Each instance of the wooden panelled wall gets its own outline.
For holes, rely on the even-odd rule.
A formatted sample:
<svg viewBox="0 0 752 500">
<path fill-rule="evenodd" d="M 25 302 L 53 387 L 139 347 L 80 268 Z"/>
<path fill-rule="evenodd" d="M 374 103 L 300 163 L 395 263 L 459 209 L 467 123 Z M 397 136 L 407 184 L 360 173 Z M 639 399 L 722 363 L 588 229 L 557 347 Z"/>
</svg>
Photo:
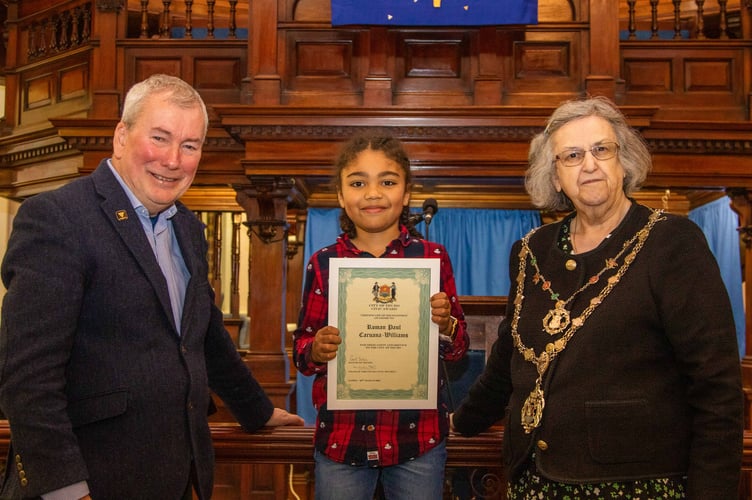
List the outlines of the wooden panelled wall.
<svg viewBox="0 0 752 500">
<path fill-rule="evenodd" d="M 746 263 L 752 262 L 752 125 L 749 108 L 752 79 L 752 0 L 539 0 L 539 24 L 522 26 L 447 27 L 331 26 L 329 0 L 195 0 L 188 11 L 183 3 L 153 0 L 7 0 L 5 69 L 6 109 L 0 140 L 0 195 L 17 201 L 89 173 L 111 149 L 111 137 L 125 92 L 135 82 L 157 71 L 178 75 L 196 86 L 209 104 L 212 123 L 200 171 L 184 202 L 197 211 L 242 213 L 257 231 L 241 243 L 251 246 L 250 291 L 246 299 L 250 318 L 248 363 L 277 402 L 287 404 L 292 390 L 286 323 L 294 322 L 303 267 L 300 257 L 287 258 L 289 238 L 267 243 L 258 235 L 291 226 L 290 234 L 302 239 L 307 207 L 333 206 L 336 200 L 328 184 L 329 167 L 338 145 L 360 128 L 386 128 L 405 142 L 415 169 L 414 205 L 431 196 L 447 207 L 532 208 L 522 186 L 529 141 L 560 101 L 587 94 L 611 96 L 642 132 L 654 154 L 654 169 L 638 199 L 682 213 L 711 199 L 726 195 L 740 216 L 740 250 Z M 748 346 L 752 347 L 752 266 L 745 265 Z M 743 360 L 746 390 L 752 395 L 752 357 Z"/>
</svg>

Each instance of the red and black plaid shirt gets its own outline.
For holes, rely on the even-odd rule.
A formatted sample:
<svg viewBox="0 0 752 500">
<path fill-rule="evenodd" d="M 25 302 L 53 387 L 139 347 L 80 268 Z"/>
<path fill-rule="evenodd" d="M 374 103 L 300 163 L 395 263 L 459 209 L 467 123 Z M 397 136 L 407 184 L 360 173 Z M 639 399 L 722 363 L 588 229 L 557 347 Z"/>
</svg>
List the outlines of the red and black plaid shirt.
<svg viewBox="0 0 752 500">
<path fill-rule="evenodd" d="M 313 402 L 318 412 L 315 435 L 315 448 L 333 461 L 355 465 L 388 466 L 405 462 L 430 450 L 445 439 L 449 432 L 448 413 L 444 376 L 439 375 L 438 409 L 432 410 L 328 410 L 326 404 L 327 365 L 311 361 L 311 348 L 316 332 L 328 323 L 329 259 L 334 257 L 369 258 L 373 256 L 356 248 L 346 234 L 342 234 L 335 244 L 322 248 L 311 257 L 306 270 L 305 290 L 297 328 L 294 335 L 294 360 L 299 371 L 305 375 L 316 375 L 312 391 Z M 442 340 L 439 347 L 440 357 L 447 361 L 456 361 L 465 355 L 469 342 L 462 308 L 457 299 L 456 288 L 450 259 L 444 247 L 437 243 L 411 237 L 403 225 L 399 238 L 389 244 L 382 258 L 440 258 L 440 290 L 447 294 L 451 303 L 451 314 L 459 321 L 453 342 Z"/>
</svg>

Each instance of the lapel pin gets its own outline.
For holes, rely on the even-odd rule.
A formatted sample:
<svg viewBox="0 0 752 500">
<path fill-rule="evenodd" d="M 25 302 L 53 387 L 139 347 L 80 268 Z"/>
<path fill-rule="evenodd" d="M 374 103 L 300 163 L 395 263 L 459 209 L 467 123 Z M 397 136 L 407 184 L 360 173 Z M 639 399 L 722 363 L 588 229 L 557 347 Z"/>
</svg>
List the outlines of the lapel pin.
<svg viewBox="0 0 752 500">
<path fill-rule="evenodd" d="M 118 221 L 124 221 L 128 219 L 128 215 L 126 210 L 120 210 L 116 211 L 116 217 Z"/>
</svg>

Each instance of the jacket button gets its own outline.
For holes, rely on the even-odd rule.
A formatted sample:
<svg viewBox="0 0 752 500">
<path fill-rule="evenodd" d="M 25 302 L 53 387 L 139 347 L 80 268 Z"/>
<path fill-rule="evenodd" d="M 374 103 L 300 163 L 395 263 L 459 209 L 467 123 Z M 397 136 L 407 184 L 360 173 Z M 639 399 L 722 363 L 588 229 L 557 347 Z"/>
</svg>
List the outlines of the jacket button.
<svg viewBox="0 0 752 500">
<path fill-rule="evenodd" d="M 543 440 L 539 440 L 537 443 L 537 448 L 542 451 L 544 451 L 548 449 L 548 443 Z"/>
</svg>

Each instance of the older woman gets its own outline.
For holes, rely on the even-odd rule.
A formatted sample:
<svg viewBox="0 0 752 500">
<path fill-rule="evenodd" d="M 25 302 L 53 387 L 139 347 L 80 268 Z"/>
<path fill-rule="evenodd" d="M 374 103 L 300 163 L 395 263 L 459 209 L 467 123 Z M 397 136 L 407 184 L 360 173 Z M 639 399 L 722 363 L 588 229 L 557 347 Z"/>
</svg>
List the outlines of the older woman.
<svg viewBox="0 0 752 500">
<path fill-rule="evenodd" d="M 562 220 L 530 231 L 511 251 L 509 305 L 484 371 L 452 419 L 455 430 L 464 434 L 477 434 L 505 416 L 504 459 L 509 481 L 509 498 L 683 498 L 724 499 L 737 498 L 743 433 L 743 407 L 738 350 L 729 300 L 716 263 L 699 228 L 688 219 L 639 205 L 630 196 L 646 178 L 652 160 L 644 143 L 615 105 L 603 97 L 566 102 L 553 113 L 546 127 L 531 143 L 526 187 L 535 205 L 549 210 L 574 210 Z"/>
</svg>

